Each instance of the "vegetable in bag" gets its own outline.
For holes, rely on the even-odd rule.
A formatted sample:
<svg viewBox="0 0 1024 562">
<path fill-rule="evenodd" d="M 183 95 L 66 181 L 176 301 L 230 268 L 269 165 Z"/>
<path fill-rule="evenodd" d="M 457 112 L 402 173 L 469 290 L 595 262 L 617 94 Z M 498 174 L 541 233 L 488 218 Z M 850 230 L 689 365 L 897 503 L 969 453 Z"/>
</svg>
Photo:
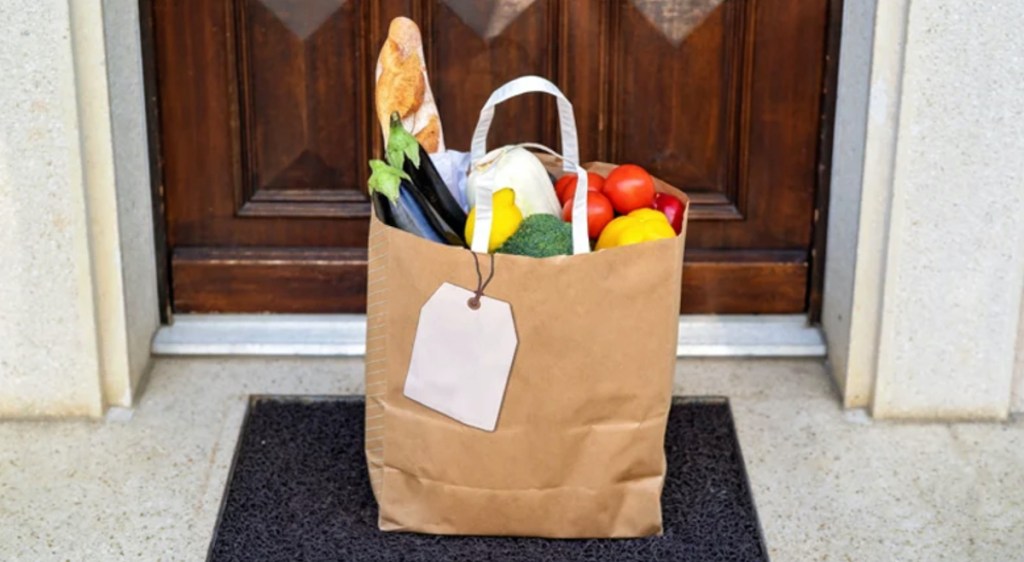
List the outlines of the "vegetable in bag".
<svg viewBox="0 0 1024 562">
<path fill-rule="evenodd" d="M 511 145 L 491 151 L 473 164 L 468 181 L 467 199 L 470 207 L 475 207 L 477 190 L 484 185 L 489 185 L 496 189 L 509 186 L 515 193 L 515 200 L 524 217 L 540 213 L 560 216 L 561 210 L 551 179 L 540 160 L 533 154 L 521 146 Z"/>
<path fill-rule="evenodd" d="M 391 115 L 391 128 L 386 150 L 386 157 L 391 166 L 402 170 L 408 175 L 412 186 L 416 191 L 417 199 L 426 201 L 428 216 L 437 231 L 443 234 L 450 245 L 465 245 L 460 236 L 465 228 L 467 215 L 454 197 L 434 166 L 423 146 L 404 128 L 399 114 L 396 112 Z"/>
<path fill-rule="evenodd" d="M 601 233 L 596 245 L 596 250 L 625 246 L 639 243 L 677 237 L 665 214 L 657 210 L 648 208 L 639 208 L 626 215 L 616 218 L 609 222 Z"/>
<path fill-rule="evenodd" d="M 368 184 L 372 195 L 373 205 L 379 219 L 386 224 L 435 242 L 444 243 L 444 239 L 431 223 L 415 194 L 407 174 L 379 160 L 371 160 L 369 164 L 372 171 Z"/>
<path fill-rule="evenodd" d="M 515 233 L 504 242 L 495 252 L 500 253 L 540 258 L 572 254 L 572 226 L 556 217 L 545 214 L 536 214 L 525 219 Z"/>
<path fill-rule="evenodd" d="M 511 236 L 516 233 L 523 221 L 523 215 L 516 205 L 514 190 L 505 188 L 493 193 L 492 214 L 492 223 L 488 245 L 488 252 L 492 253 Z M 465 229 L 465 239 L 471 242 L 475 233 L 476 208 L 472 208 L 469 214 Z"/>
</svg>

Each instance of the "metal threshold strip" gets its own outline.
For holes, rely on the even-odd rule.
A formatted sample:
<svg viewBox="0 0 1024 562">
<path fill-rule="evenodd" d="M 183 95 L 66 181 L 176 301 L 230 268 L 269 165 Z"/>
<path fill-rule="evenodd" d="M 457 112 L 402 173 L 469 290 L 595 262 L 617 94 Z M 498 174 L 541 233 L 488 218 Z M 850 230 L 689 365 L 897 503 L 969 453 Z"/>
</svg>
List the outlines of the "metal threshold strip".
<svg viewBox="0 0 1024 562">
<path fill-rule="evenodd" d="M 152 350 L 155 355 L 168 356 L 360 356 L 365 353 L 366 315 L 350 314 L 183 314 L 175 316 L 173 325 L 161 326 L 153 341 Z M 682 315 L 679 321 L 678 357 L 823 357 L 826 351 L 825 342 L 819 327 L 808 325 L 804 315 Z"/>
</svg>

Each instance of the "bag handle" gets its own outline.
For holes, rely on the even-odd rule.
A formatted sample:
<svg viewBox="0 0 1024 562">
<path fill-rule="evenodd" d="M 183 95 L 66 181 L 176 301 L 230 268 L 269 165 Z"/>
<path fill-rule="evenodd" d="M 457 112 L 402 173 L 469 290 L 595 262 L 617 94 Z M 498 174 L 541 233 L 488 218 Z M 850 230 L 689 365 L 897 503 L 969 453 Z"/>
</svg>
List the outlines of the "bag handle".
<svg viewBox="0 0 1024 562">
<path fill-rule="evenodd" d="M 556 97 L 559 117 L 562 153 L 565 157 L 565 171 L 570 171 L 569 162 L 579 163 L 579 155 L 577 129 L 572 105 L 567 98 L 555 84 L 540 76 L 528 75 L 511 80 L 494 91 L 483 106 L 471 143 L 471 161 L 475 162 L 486 154 L 487 137 L 494 115 L 494 109 L 497 104 L 526 93 L 545 93 Z"/>
<path fill-rule="evenodd" d="M 590 252 L 587 205 L 588 181 L 587 173 L 576 161 L 560 155 L 553 150 L 543 145 L 535 143 L 523 143 L 515 146 L 533 149 L 548 153 L 562 159 L 564 171 L 577 173 L 578 177 L 573 203 L 572 237 L 573 255 L 585 254 Z M 493 194 L 495 186 L 492 181 L 484 181 L 477 186 L 474 236 L 471 241 L 471 251 L 478 253 L 487 253 L 493 219 Z"/>
</svg>

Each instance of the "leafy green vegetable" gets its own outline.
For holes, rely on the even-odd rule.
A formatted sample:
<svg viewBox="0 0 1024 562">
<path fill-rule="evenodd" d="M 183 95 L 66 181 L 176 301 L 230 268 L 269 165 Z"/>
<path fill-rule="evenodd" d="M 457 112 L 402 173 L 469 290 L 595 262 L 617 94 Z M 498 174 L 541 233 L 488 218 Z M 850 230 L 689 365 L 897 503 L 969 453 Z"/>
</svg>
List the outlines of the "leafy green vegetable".
<svg viewBox="0 0 1024 562">
<path fill-rule="evenodd" d="M 420 146 L 417 140 L 403 126 L 398 112 L 393 112 L 391 116 L 389 136 L 386 149 L 386 156 L 388 163 L 401 170 L 407 157 L 417 169 L 420 165 Z"/>
<path fill-rule="evenodd" d="M 409 176 L 403 171 L 389 165 L 385 162 L 380 160 L 370 160 L 369 163 L 372 173 L 368 181 L 368 186 L 371 192 L 380 193 L 388 198 L 392 202 L 397 201 L 399 197 L 399 190 L 402 179 L 409 180 Z"/>
<path fill-rule="evenodd" d="M 539 258 L 572 254 L 572 229 L 571 224 L 563 221 L 558 217 L 548 214 L 534 214 L 524 219 L 517 231 L 495 251 L 501 253 L 535 257 Z"/>
</svg>

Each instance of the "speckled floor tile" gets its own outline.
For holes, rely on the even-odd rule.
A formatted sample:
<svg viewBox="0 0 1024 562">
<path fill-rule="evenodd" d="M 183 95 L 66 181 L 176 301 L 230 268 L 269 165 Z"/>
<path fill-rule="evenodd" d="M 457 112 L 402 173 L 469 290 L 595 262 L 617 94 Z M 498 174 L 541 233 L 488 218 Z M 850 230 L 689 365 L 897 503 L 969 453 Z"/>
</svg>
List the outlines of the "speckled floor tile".
<svg viewBox="0 0 1024 562">
<path fill-rule="evenodd" d="M 1024 560 L 1024 440 L 1024 423 L 919 425 L 871 422 L 840 410 L 832 384 L 820 363 L 813 360 L 715 360 L 680 361 L 677 369 L 676 391 L 688 395 L 729 396 L 772 560 Z M 361 360 L 319 359 L 160 359 L 144 397 L 129 421 L 80 422 L 9 422 L 0 424 L 0 561 L 202 560 L 205 555 L 249 393 L 315 394 L 349 394 L 362 392 Z"/>
<path fill-rule="evenodd" d="M 349 394 L 362 392 L 362 360 L 188 359 L 162 359 L 157 362 L 142 401 L 128 422 L 13 422 L 0 424 L 0 561 L 29 561 L 202 560 L 205 556 L 249 393 L 313 394 Z"/>
<path fill-rule="evenodd" d="M 833 384 L 816 361 L 686 361 L 677 366 L 676 391 L 688 394 L 724 394 L 730 396 L 738 432 L 770 554 L 773 561 L 915 561 L 919 560 L 992 561 L 1024 560 L 1024 423 L 1020 420 L 1003 424 L 918 424 L 870 421 L 865 416 L 840 410 Z"/>
</svg>

